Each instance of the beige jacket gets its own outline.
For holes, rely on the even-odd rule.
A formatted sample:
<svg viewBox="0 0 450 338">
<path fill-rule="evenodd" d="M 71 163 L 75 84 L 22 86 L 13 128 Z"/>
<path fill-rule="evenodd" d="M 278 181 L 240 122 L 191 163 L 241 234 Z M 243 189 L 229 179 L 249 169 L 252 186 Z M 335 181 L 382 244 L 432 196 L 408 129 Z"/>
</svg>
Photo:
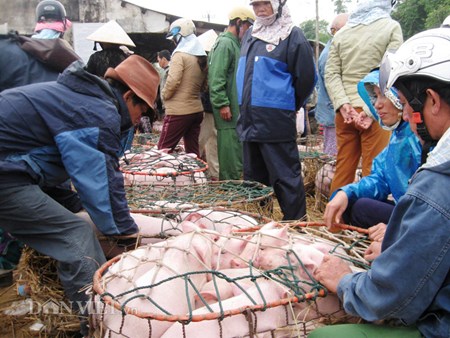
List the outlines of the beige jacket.
<svg viewBox="0 0 450 338">
<path fill-rule="evenodd" d="M 198 63 L 197 57 L 183 52 L 177 52 L 172 57 L 166 82 L 162 91 L 162 95 L 165 105 L 165 115 L 186 115 L 201 112 L 203 112 L 203 108 L 200 95 L 201 90 L 206 78 L 207 71 L 202 72 Z"/>
<path fill-rule="evenodd" d="M 371 116 L 370 111 L 364 103 L 357 91 L 357 83 L 372 70 L 379 66 L 385 51 L 392 49 L 398 49 L 403 42 L 403 37 L 401 28 L 398 22 L 388 18 L 382 18 L 368 25 L 360 25 L 352 27 L 344 26 L 334 37 L 330 49 L 325 70 L 325 83 L 329 96 L 337 112 L 341 106 L 346 103 L 350 103 L 353 107 L 362 107 L 369 116 Z"/>
</svg>

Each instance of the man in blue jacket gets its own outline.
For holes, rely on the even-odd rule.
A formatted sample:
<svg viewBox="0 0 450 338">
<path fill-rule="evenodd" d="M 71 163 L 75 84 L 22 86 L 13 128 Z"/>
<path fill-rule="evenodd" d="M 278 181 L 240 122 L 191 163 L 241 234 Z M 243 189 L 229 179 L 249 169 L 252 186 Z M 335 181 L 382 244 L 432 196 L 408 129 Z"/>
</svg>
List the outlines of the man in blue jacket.
<svg viewBox="0 0 450 338">
<path fill-rule="evenodd" d="M 36 6 L 36 19 L 35 34 L 30 38 L 11 32 L 6 36 L 0 36 L 0 91 L 29 84 L 42 82 L 55 81 L 60 73 L 71 63 L 79 58 L 66 41 L 62 39 L 65 31 L 72 25 L 67 17 L 65 7 L 57 0 L 43 0 Z M 10 286 L 13 282 L 13 271 L 20 259 L 22 248 L 22 243 L 2 230 L 0 225 L 0 286 Z M 79 212 L 82 208 L 78 195 L 71 190 L 70 180 L 55 187 L 43 188 L 51 197 L 73 212 Z"/>
<path fill-rule="evenodd" d="M 448 189 L 450 185 L 450 29 L 438 28 L 419 33 L 407 40 L 394 54 L 386 53 L 380 69 L 380 91 L 394 86 L 400 90 L 400 102 L 404 104 L 403 115 L 426 146 L 427 142 L 433 150 L 429 152 L 425 162 L 414 175 L 405 195 L 399 200 L 390 219 L 382 245 L 382 252 L 373 262 L 370 270 L 366 272 L 352 273 L 347 264 L 338 258 L 325 256 L 323 263 L 317 270 L 315 276 L 330 292 L 336 292 L 342 301 L 346 312 L 358 316 L 370 322 L 385 319 L 397 322 L 397 326 L 391 327 L 366 324 L 325 327 L 312 332 L 308 338 L 329 337 L 419 337 L 448 338 L 450 333 L 450 197 Z"/>
<path fill-rule="evenodd" d="M 105 235 L 134 234 L 138 229 L 130 214 L 125 195 L 123 177 L 119 169 L 118 157 L 124 151 L 124 140 L 129 131 L 140 119 L 141 114 L 154 105 L 159 79 L 157 72 L 149 62 L 140 56 L 133 55 L 116 67 L 108 69 L 105 81 L 87 72 L 82 62 L 77 61 L 72 64 L 53 82 L 34 84 L 3 91 L 0 95 L 0 223 L 3 229 L 37 251 L 58 260 L 59 277 L 68 298 L 83 309 L 88 296 L 79 290 L 91 282 L 94 272 L 105 259 L 92 227 L 86 222 L 48 196 L 41 188 L 55 186 L 70 179 L 78 193 L 82 204 L 101 233 Z"/>
</svg>

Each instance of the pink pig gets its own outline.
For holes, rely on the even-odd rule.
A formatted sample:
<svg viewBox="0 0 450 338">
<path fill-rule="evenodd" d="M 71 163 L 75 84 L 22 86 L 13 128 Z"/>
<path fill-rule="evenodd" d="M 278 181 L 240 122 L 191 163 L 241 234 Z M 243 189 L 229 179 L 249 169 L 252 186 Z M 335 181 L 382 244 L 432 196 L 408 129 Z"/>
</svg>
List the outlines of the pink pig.
<svg viewBox="0 0 450 338">
<path fill-rule="evenodd" d="M 172 220 L 167 218 L 148 216 L 144 214 L 136 213 L 130 213 L 131 217 L 133 218 L 139 229 L 139 234 L 141 238 L 140 244 L 143 245 L 162 241 L 166 237 L 175 236 L 183 233 L 182 226 L 176 220 Z M 90 224 L 94 229 L 98 235 L 101 235 L 89 215 L 86 211 L 81 211 L 75 214 Z"/>
<path fill-rule="evenodd" d="M 265 270 L 269 270 L 288 265 L 288 256 L 292 265 L 295 266 L 297 274 L 302 280 L 310 281 L 313 273 L 321 263 L 325 254 L 324 252 L 318 249 L 324 249 L 324 243 L 317 244 L 319 248 L 316 247 L 316 243 L 311 244 L 295 243 L 293 245 L 289 245 L 279 248 L 270 248 L 262 252 L 255 258 L 254 263 L 255 267 Z M 293 252 L 289 252 L 290 248 Z"/>
<path fill-rule="evenodd" d="M 255 219 L 247 215 L 240 213 L 236 211 L 225 211 L 206 209 L 200 209 L 181 213 L 182 219 L 190 220 L 195 223 L 202 227 L 222 232 L 225 226 L 232 225 L 234 229 L 250 228 L 255 226 L 259 223 Z"/>
<path fill-rule="evenodd" d="M 229 279 L 234 279 L 239 278 L 236 282 L 236 284 L 228 281 L 224 278 L 219 277 L 217 274 L 215 278 L 211 273 L 211 280 L 206 283 L 201 290 L 200 294 L 208 304 L 216 303 L 219 299 L 224 300 L 240 294 L 244 291 L 255 284 L 249 278 L 240 278 L 240 277 L 253 275 L 254 276 L 259 276 L 260 272 L 256 269 L 252 269 L 252 271 L 248 268 L 244 268 L 240 269 L 224 269 L 217 272 L 225 276 Z M 199 296 L 195 295 L 196 303 L 196 308 L 202 307 L 205 305 L 202 301 Z"/>
<path fill-rule="evenodd" d="M 219 232 L 223 232 L 224 227 L 228 225 L 232 225 L 233 229 L 232 230 L 236 229 L 251 228 L 257 225 L 259 222 L 252 217 L 244 214 L 237 211 L 225 210 L 200 209 L 196 210 L 192 210 L 185 212 L 181 214 L 182 219 L 190 220 L 200 226 L 200 227 L 215 230 Z"/>
<path fill-rule="evenodd" d="M 183 314 L 187 312 L 189 307 L 193 308 L 195 291 L 193 287 L 182 278 L 173 278 L 179 275 L 197 271 L 206 271 L 210 270 L 211 245 L 214 240 L 211 235 L 202 234 L 198 228 L 195 232 L 185 229 L 186 233 L 155 245 L 161 250 L 161 255 L 154 260 L 154 264 L 149 270 L 133 281 L 133 287 L 129 288 L 130 293 L 118 299 L 122 303 L 131 298 L 137 297 L 126 303 L 127 307 L 140 312 L 165 314 L 153 304 L 156 304 L 171 314 Z M 104 316 L 103 323 L 109 330 L 108 334 L 114 337 L 121 336 L 138 337 L 149 334 L 149 322 L 136 316 L 130 315 L 125 316 L 123 326 L 121 315 L 116 313 L 111 315 L 107 312 Z M 160 337 L 172 323 L 167 321 L 151 320 L 152 336 Z M 206 273 L 191 274 L 189 279 L 199 291 L 206 282 Z M 190 226 L 187 222 L 183 226 Z M 152 284 L 153 288 L 146 288 Z M 109 292 L 107 287 L 105 292 Z M 124 292 L 128 290 L 120 290 Z"/>
<path fill-rule="evenodd" d="M 288 244 L 288 227 L 286 226 L 281 228 L 277 226 L 277 222 L 271 222 L 266 224 L 251 237 L 248 241 L 246 245 L 239 258 L 231 259 L 231 267 L 238 268 L 247 267 L 249 260 L 254 260 L 257 256 L 260 250 L 264 250 L 267 248 L 275 247 L 279 247 Z"/>
<path fill-rule="evenodd" d="M 243 251 L 247 244 L 247 238 L 231 236 L 232 226 L 228 225 L 229 226 L 223 227 L 222 231 L 213 246 L 213 254 L 211 260 L 213 270 L 227 269 L 232 267 L 232 261 L 239 257 L 239 256 Z"/>
<path fill-rule="evenodd" d="M 192 322 L 184 326 L 185 334 L 181 323 L 174 323 L 165 333 L 161 338 L 198 337 L 222 337 L 226 338 L 237 337 L 241 337 L 249 335 L 249 324 L 244 315 L 240 314 L 227 317 L 222 320 L 220 326 L 217 319 Z M 286 297 L 288 290 L 272 280 L 262 280 L 259 284 L 259 288 L 254 286 L 247 289 L 247 293 L 257 304 L 270 303 Z M 276 307 L 269 308 L 264 311 L 256 311 L 255 314 L 258 318 L 253 321 L 258 324 L 255 329 L 257 333 L 276 329 L 281 326 L 285 325 L 286 317 L 285 307 L 281 306 Z M 242 294 L 223 301 L 221 303 L 223 311 L 238 309 L 245 306 L 250 306 L 254 305 L 246 294 Z M 204 307 L 193 311 L 192 315 L 197 315 L 210 313 L 211 311 Z M 221 308 L 218 302 L 210 306 L 213 312 L 220 313 Z M 264 295 L 264 302 L 261 295 Z"/>
</svg>

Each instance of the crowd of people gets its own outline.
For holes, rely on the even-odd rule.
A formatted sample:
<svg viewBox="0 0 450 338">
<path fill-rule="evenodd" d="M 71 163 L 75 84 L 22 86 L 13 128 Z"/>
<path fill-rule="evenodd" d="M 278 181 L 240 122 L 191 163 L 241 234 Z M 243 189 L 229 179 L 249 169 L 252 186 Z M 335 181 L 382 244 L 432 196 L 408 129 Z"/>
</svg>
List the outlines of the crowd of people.
<svg viewBox="0 0 450 338">
<path fill-rule="evenodd" d="M 401 26 L 390 15 L 396 0 L 360 0 L 353 13 L 337 15 L 331 24 L 332 37 L 320 55 L 317 71 L 311 46 L 301 29 L 294 24 L 286 0 L 250 0 L 250 7 L 234 7 L 229 14 L 229 24 L 208 49 L 198 39 L 194 22 L 186 17 L 171 22 L 167 36 L 173 43 L 173 51 L 161 50 L 157 55 L 159 71 L 146 59 L 123 46 L 135 47 L 134 42 L 114 20 L 88 37 L 103 49 L 93 54 L 85 65 L 61 37 L 71 24 L 61 3 L 55 0 L 43 0 L 37 5 L 35 34 L 26 40 L 28 49 L 24 48 L 24 38 L 14 33 L 0 40 L 0 245 L 3 253 L 0 257 L 0 285 L 12 282 L 12 270 L 18 261 L 23 243 L 57 260 L 59 277 L 68 299 L 78 305 L 82 335 L 88 336 L 87 309 L 88 296 L 79 290 L 91 282 L 95 271 L 106 260 L 95 231 L 107 236 L 137 234 L 138 228 L 129 211 L 119 161 L 144 116 L 148 114 L 164 122 L 157 147 L 172 152 L 183 138 L 185 151 L 203 157 L 202 128 L 210 128 L 216 149 L 206 157 L 213 164 L 210 175 L 215 179 L 256 181 L 272 187 L 286 221 L 307 219 L 306 197 L 297 142 L 296 116 L 317 85 L 318 99 L 315 116 L 324 127 L 324 152 L 336 157 L 336 170 L 331 186 L 331 195 L 323 216 L 326 226 L 332 229 L 335 223 L 345 223 L 367 229 L 372 241 L 364 256 L 372 264 L 366 272 L 352 272 L 346 262 L 334 256 L 326 256 L 313 276 L 329 291 L 338 295 L 347 313 L 362 318 L 364 323 L 327 326 L 312 331 L 308 337 L 450 337 L 450 240 L 446 227 L 450 225 L 450 198 L 446 189 L 450 174 L 450 38 L 449 17 L 440 27 L 418 33 L 404 42 Z M 46 50 L 57 50 L 58 59 L 42 61 L 35 41 L 45 41 Z M 97 229 L 76 214 L 86 209 Z M 361 162 L 363 178 L 353 184 L 356 169 Z"/>
</svg>

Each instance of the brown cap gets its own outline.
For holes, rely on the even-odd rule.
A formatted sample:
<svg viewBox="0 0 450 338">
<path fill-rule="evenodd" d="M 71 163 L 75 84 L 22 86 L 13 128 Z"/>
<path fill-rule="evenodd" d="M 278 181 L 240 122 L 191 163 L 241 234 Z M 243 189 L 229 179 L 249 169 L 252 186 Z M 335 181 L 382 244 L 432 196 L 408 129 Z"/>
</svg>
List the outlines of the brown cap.
<svg viewBox="0 0 450 338">
<path fill-rule="evenodd" d="M 113 79 L 118 81 L 130 88 L 137 96 L 143 100 L 152 108 L 153 108 L 156 99 L 159 82 L 159 74 L 149 61 L 138 55 L 131 55 L 114 68 L 108 68 L 104 77 Z"/>
</svg>

